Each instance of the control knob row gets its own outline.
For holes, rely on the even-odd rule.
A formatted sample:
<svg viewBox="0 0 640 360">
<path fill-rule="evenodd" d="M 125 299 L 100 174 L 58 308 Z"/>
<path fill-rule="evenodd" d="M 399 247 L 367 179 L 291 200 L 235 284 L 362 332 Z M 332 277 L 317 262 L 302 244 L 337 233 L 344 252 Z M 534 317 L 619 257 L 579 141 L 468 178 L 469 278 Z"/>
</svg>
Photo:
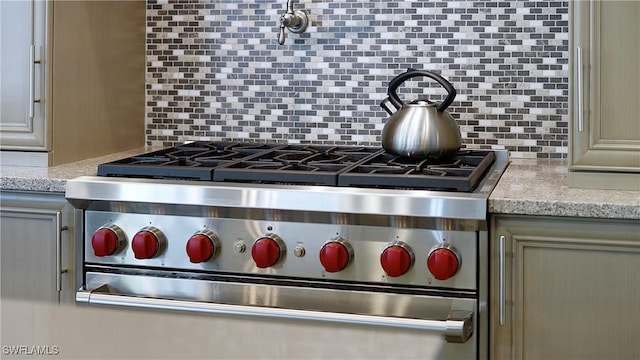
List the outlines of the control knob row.
<svg viewBox="0 0 640 360">
<path fill-rule="evenodd" d="M 286 250 L 285 245 L 281 238 L 274 234 L 267 234 L 267 235 L 255 241 L 252 247 L 251 253 L 252 257 L 258 268 L 266 268 L 271 267 L 277 264 L 283 256 Z M 350 263 L 353 258 L 353 250 L 350 244 L 343 240 L 337 239 L 325 243 L 321 248 L 319 254 L 319 258 L 322 265 L 327 272 L 338 272 L 344 269 Z"/>
<path fill-rule="evenodd" d="M 415 255 L 409 246 L 402 242 L 394 242 L 383 249 L 380 258 L 381 265 L 387 275 L 391 277 L 398 277 L 407 273 L 415 261 Z M 427 267 L 434 277 L 439 280 L 445 280 L 454 276 L 458 271 L 460 264 L 460 257 L 455 249 L 451 246 L 443 244 L 433 248 L 427 255 Z M 324 244 L 319 251 L 319 259 L 325 271 L 332 273 L 340 272 L 346 268 L 353 259 L 353 248 L 348 242 L 342 239 L 335 239 Z M 252 248 L 252 256 L 258 268 L 267 268 L 276 265 L 282 257 L 285 251 L 284 241 L 274 234 L 270 234 L 255 241 Z"/>
<path fill-rule="evenodd" d="M 131 242 L 131 246 L 135 259 L 150 259 L 155 257 L 161 253 L 167 242 L 163 233 L 159 229 L 149 226 L 142 229 L 135 234 Z M 113 255 L 120 251 L 124 247 L 125 241 L 125 233 L 121 228 L 113 224 L 102 227 L 95 231 L 92 236 L 91 243 L 95 256 L 101 257 Z M 211 231 L 205 230 L 196 233 L 188 239 L 186 246 L 186 251 L 191 262 L 196 263 L 204 262 L 210 259 L 217 253 L 220 246 L 218 237 Z"/>
<path fill-rule="evenodd" d="M 460 257 L 455 249 L 451 246 L 444 244 L 435 247 L 427 254 L 427 266 L 432 275 L 438 280 L 445 280 L 454 276 L 458 271 L 460 264 Z M 410 247 L 404 243 L 400 242 L 396 242 L 387 246 L 382 252 L 380 258 L 381 265 L 389 277 L 398 277 L 403 275 L 408 272 L 413 265 L 415 258 L 414 254 Z"/>
<path fill-rule="evenodd" d="M 380 254 L 380 264 L 387 275 L 391 277 L 398 277 L 407 273 L 413 265 L 415 256 L 411 248 L 403 242 L 395 242 L 386 246 Z M 460 265 L 460 257 L 455 249 L 448 245 L 438 245 L 427 254 L 427 267 L 436 279 L 441 280 L 449 279 L 457 273 Z M 335 273 L 344 270 L 352 261 L 354 254 L 352 246 L 345 240 L 339 238 L 326 242 L 319 251 L 319 260 L 326 272 Z M 285 242 L 276 234 L 268 234 L 254 241 L 251 250 L 251 255 L 258 268 L 268 268 L 276 265 L 283 257 L 286 251 Z M 191 263 L 201 263 L 209 260 L 218 254 L 220 247 L 220 241 L 216 234 L 209 230 L 202 230 L 191 236 L 186 242 L 186 251 Z M 166 239 L 163 233 L 157 228 L 150 226 L 142 229 L 135 234 L 130 245 L 136 259 L 150 259 L 161 253 L 166 244 Z M 113 255 L 120 251 L 124 246 L 125 232 L 114 223 L 100 228 L 92 236 L 91 243 L 95 256 L 101 257 Z"/>
</svg>

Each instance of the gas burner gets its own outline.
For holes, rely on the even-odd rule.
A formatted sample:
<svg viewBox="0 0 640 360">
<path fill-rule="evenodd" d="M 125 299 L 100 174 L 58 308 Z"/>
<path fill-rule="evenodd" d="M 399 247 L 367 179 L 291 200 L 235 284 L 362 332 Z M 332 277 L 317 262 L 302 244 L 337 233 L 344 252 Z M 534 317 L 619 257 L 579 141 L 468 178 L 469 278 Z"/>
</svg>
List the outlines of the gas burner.
<svg viewBox="0 0 640 360">
<path fill-rule="evenodd" d="M 261 152 L 280 147 L 284 145 L 272 144 L 229 142 L 211 142 L 199 141 L 161 150 L 108 163 L 99 165 L 97 172 L 98 176 L 110 176 L 165 179 L 175 179 L 213 181 L 213 169 L 224 164 L 241 159 L 245 159 Z"/>
<path fill-rule="evenodd" d="M 494 153 L 490 151 L 484 151 L 466 150 L 447 158 L 438 160 L 430 159 L 418 160 L 400 157 L 386 153 L 379 154 L 355 166 L 340 176 L 340 186 L 370 187 L 400 189 L 427 189 L 431 190 L 469 192 L 473 191 L 495 159 Z"/>
<path fill-rule="evenodd" d="M 101 165 L 97 168 L 99 176 L 134 177 L 267 184 L 286 184 L 322 186 L 367 187 L 472 192 L 495 159 L 492 151 L 462 150 L 452 156 L 440 159 L 414 159 L 392 155 L 377 147 L 285 144 L 229 142 L 195 142 Z"/>
<path fill-rule="evenodd" d="M 197 162 L 184 157 L 179 157 L 175 159 L 166 163 L 168 165 L 187 166 L 199 166 L 201 165 Z"/>
<path fill-rule="evenodd" d="M 315 145 L 286 145 L 286 146 L 261 153 L 250 159 L 224 165 L 214 171 L 214 180 L 226 182 L 249 182 L 275 184 L 288 184 L 337 186 L 339 174 L 354 164 L 382 151 L 378 148 L 329 146 Z"/>
</svg>

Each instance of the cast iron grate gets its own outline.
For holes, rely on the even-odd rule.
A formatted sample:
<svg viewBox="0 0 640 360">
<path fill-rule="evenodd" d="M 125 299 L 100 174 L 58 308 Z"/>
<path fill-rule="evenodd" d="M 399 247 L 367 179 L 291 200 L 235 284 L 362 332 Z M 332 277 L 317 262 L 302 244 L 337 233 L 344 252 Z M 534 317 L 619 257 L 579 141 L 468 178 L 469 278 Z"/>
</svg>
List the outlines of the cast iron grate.
<svg viewBox="0 0 640 360">
<path fill-rule="evenodd" d="M 381 148 L 375 147 L 316 145 L 234 142 L 206 142 L 200 141 L 98 165 L 98 175 L 131 178 L 177 179 L 205 181 L 271 184 L 285 184 L 429 190 L 472 192 L 496 159 L 493 151 L 463 149 L 451 156 L 439 159 L 413 159 L 400 157 L 384 152 Z"/>
</svg>

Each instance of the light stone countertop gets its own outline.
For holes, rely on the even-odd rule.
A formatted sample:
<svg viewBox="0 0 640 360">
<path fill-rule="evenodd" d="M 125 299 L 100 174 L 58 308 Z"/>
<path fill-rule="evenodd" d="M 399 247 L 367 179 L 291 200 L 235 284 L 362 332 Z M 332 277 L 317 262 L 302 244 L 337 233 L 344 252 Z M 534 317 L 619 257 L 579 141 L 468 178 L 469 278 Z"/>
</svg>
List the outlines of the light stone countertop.
<svg viewBox="0 0 640 360">
<path fill-rule="evenodd" d="M 104 163 L 152 151 L 158 149 L 149 147 L 143 147 L 135 149 L 71 163 L 52 167 L 3 166 L 0 158 L 0 190 L 7 190 L 39 191 L 44 192 L 65 192 L 66 180 L 81 176 L 91 176 L 96 175 L 98 165 Z"/>
<path fill-rule="evenodd" d="M 640 191 L 603 190 L 568 188 L 568 168 L 566 160 L 522 159 L 513 159 L 489 198 L 489 213 L 581 217 L 629 219 L 640 220 Z M 637 179 L 640 183 L 640 174 Z"/>
<path fill-rule="evenodd" d="M 604 218 L 633 219 L 640 220 L 640 191 L 598 190 L 568 188 L 568 173 L 566 160 L 513 159 L 489 199 L 489 213 Z M 85 175 L 95 175 L 99 164 L 159 149 L 146 147 L 48 168 L 43 168 L 12 166 L 0 166 L 0 190 L 13 190 L 55 192 L 65 192 L 66 180 Z"/>
</svg>

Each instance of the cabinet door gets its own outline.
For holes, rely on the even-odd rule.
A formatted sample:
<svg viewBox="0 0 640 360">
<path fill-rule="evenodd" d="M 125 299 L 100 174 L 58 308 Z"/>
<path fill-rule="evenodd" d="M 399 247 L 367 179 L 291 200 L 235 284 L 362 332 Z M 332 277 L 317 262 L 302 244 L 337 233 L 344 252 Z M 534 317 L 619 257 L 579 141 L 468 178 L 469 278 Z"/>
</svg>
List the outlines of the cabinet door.
<svg viewBox="0 0 640 360">
<path fill-rule="evenodd" d="M 30 150 L 46 150 L 45 119 L 43 108 L 45 88 L 44 84 L 45 64 L 46 13 L 47 1 L 2 0 L 0 4 L 0 145 L 1 149 Z"/>
<path fill-rule="evenodd" d="M 72 237 L 74 220 L 72 207 L 65 200 L 62 194 L 36 194 L 4 191 L 0 193 L 2 204 L 0 211 L 0 295 L 5 298 L 53 302 L 73 302 L 75 287 L 73 276 L 74 246 Z"/>
<path fill-rule="evenodd" d="M 640 172 L 640 66 L 640 1 L 571 1 L 573 73 L 572 89 L 573 93 L 572 103 L 571 160 L 571 169 L 578 171 Z"/>
<path fill-rule="evenodd" d="M 640 359 L 640 279 L 640 223 L 628 221 L 609 221 L 593 219 L 558 220 L 554 218 L 499 217 L 493 221 L 491 321 L 492 358 L 503 359 Z M 505 245 L 500 247 L 501 237 Z"/>
<path fill-rule="evenodd" d="M 591 1 L 569 1 L 571 25 L 571 82 L 569 154 L 570 169 L 568 186 L 580 188 L 640 190 L 640 66 L 640 24 L 637 20 L 640 15 L 640 1 L 589 0 Z"/>
</svg>

